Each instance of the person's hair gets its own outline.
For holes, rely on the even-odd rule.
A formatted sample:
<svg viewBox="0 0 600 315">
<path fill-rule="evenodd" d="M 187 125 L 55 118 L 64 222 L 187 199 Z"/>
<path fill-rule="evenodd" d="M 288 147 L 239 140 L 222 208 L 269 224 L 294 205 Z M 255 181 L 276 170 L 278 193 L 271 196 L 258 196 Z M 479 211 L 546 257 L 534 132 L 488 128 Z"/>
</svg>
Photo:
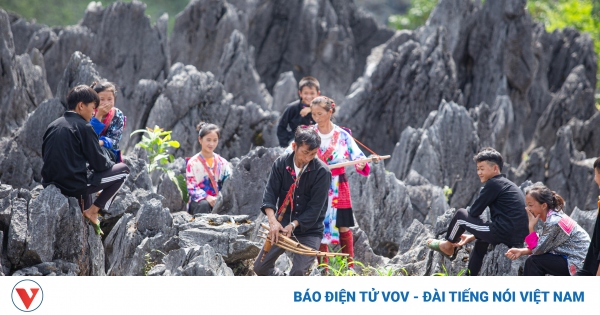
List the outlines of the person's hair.
<svg viewBox="0 0 600 315">
<path fill-rule="evenodd" d="M 211 123 L 201 122 L 197 125 L 196 129 L 198 130 L 198 135 L 201 139 L 202 138 L 211 132 L 216 132 L 216 133 L 219 139 L 220 138 L 221 128 L 216 125 Z"/>
<path fill-rule="evenodd" d="M 503 158 L 501 154 L 497 151 L 494 149 L 490 147 L 486 147 L 480 151 L 474 156 L 473 160 L 477 163 L 484 161 L 490 162 L 495 164 L 498 165 L 500 171 L 502 171 L 503 165 Z"/>
<path fill-rule="evenodd" d="M 97 93 L 90 87 L 86 85 L 78 85 L 70 90 L 67 96 L 67 110 L 74 110 L 77 106 L 78 103 L 82 102 L 86 105 L 94 101 L 96 109 L 99 104 L 99 98 Z"/>
<path fill-rule="evenodd" d="M 303 77 L 300 81 L 298 85 L 298 90 L 301 91 L 305 87 L 313 88 L 312 87 L 316 88 L 316 91 L 319 92 L 320 90 L 320 85 L 317 79 L 311 76 L 306 76 L 308 77 Z"/>
<path fill-rule="evenodd" d="M 94 81 L 96 82 L 92 83 L 91 88 L 98 93 L 105 92 L 103 91 L 108 91 L 112 92 L 115 100 L 116 102 L 117 89 L 115 84 L 111 82 L 102 82 Z"/>
<path fill-rule="evenodd" d="M 310 106 L 318 106 L 322 108 L 327 111 L 332 110 L 332 114 L 334 114 L 336 110 L 336 105 L 334 101 L 330 98 L 325 96 L 319 96 L 315 98 L 311 102 Z"/>
<path fill-rule="evenodd" d="M 564 209 L 565 203 L 564 199 L 558 194 L 554 191 L 552 191 L 546 186 L 540 182 L 538 182 L 530 186 L 525 189 L 525 194 L 530 196 L 534 198 L 537 202 L 541 204 L 546 203 L 549 210 L 553 209 L 556 211 L 561 211 Z"/>
<path fill-rule="evenodd" d="M 321 139 L 315 129 L 309 126 L 301 125 L 296 128 L 294 141 L 298 148 L 303 145 L 308 145 L 309 150 L 313 150 L 317 148 L 321 145 Z"/>
<path fill-rule="evenodd" d="M 595 161 L 593 165 L 594 169 L 598 171 L 599 173 L 600 171 L 600 157 L 598 157 Z"/>
</svg>

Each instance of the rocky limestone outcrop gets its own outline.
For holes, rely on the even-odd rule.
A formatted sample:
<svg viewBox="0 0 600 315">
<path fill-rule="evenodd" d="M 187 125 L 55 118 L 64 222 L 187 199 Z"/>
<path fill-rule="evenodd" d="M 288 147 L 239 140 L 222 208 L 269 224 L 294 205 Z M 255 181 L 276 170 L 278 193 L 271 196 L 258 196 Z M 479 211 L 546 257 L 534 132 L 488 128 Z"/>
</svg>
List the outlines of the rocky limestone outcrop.
<svg viewBox="0 0 600 315">
<path fill-rule="evenodd" d="M 23 189 L 13 189 L 9 186 L 3 186 L 4 198 L 3 204 L 6 208 L 1 212 L 6 213 L 9 208 L 10 216 L 3 216 L 0 227 L 7 236 L 6 250 L 3 254 L 4 270 L 10 270 L 14 271 L 34 267 L 38 270 L 56 267 L 53 274 L 86 275 L 105 275 L 104 268 L 104 251 L 100 237 L 94 233 L 93 228 L 84 222 L 78 202 L 74 198 L 66 199 L 56 187 L 50 186 L 44 189 L 40 186 L 31 191 Z M 31 275 L 32 270 L 20 272 L 24 275 Z M 41 272 L 44 276 L 53 272 Z"/>
<path fill-rule="evenodd" d="M 430 111 L 437 109 L 442 100 L 458 100 L 460 95 L 456 83 L 456 72 L 453 60 L 446 47 L 444 29 L 440 29 L 421 41 L 418 32 L 398 31 L 386 44 L 374 49 L 364 75 L 355 82 L 337 114 L 341 124 L 352 129 L 353 135 L 379 154 L 388 154 L 392 152 L 395 139 L 400 139 L 401 132 L 408 126 L 418 126 L 422 125 Z"/>
<path fill-rule="evenodd" d="M 254 67 L 254 61 L 252 57 L 253 51 L 248 45 L 246 38 L 240 31 L 234 30 L 231 34 L 229 41 L 225 46 L 220 59 L 216 77 L 218 81 L 222 83 L 225 90 L 233 94 L 233 103 L 243 105 L 250 102 L 260 105 L 264 109 L 271 109 L 273 99 L 265 87 L 265 85 L 260 82 L 260 78 Z"/>
<path fill-rule="evenodd" d="M 272 109 L 280 112 L 281 114 L 286 109 L 286 105 L 298 99 L 298 83 L 295 78 L 292 71 L 288 71 L 280 75 L 277 82 L 273 88 L 273 96 Z"/>
<path fill-rule="evenodd" d="M 440 187 L 448 186 L 453 190 L 450 199 L 450 205 L 457 207 L 467 207 L 480 186 L 476 175 L 473 157 L 479 150 L 479 140 L 475 126 L 471 117 L 465 108 L 454 103 L 447 103 L 443 100 L 437 112 L 432 112 L 424 123 L 422 128 L 416 129 L 409 127 L 403 132 L 393 154 L 387 169 L 395 173 L 397 178 L 405 180 L 411 171 L 418 173 L 433 185 Z"/>
<path fill-rule="evenodd" d="M 28 54 L 25 53 L 20 55 L 16 54 L 11 26 L 8 14 L 4 10 L 0 9 L 0 63 L 2 64 L 0 74 L 0 137 L 13 135 L 16 130 L 24 124 L 28 114 L 37 108 L 43 101 L 52 96 L 50 89 L 46 81 L 46 73 L 44 61 L 39 51 L 35 50 Z"/>
<path fill-rule="evenodd" d="M 221 195 L 217 201 L 212 213 L 235 215 L 248 215 L 251 220 L 255 220 L 261 213 L 262 199 L 264 191 L 273 163 L 284 151 L 281 147 L 271 148 L 258 147 L 242 157 L 241 159 L 232 159 L 232 176 L 226 180 L 221 191 Z"/>
<path fill-rule="evenodd" d="M 227 159 L 242 155 L 249 151 L 252 146 L 262 145 L 274 147 L 277 143 L 275 122 L 278 118 L 273 112 L 264 111 L 256 104 L 249 103 L 244 106 L 232 105 L 230 95 L 228 96 L 221 85 L 210 72 L 198 72 L 195 67 L 176 63 L 171 69 L 163 91 L 158 97 L 148 115 L 147 126 L 159 126 L 172 131 L 171 137 L 180 141 L 181 147 L 174 152 L 176 157 L 189 157 L 200 151 L 197 135 L 196 126 L 200 121 L 207 121 L 222 127 L 219 145 L 216 150 L 221 155 Z"/>
<path fill-rule="evenodd" d="M 233 271 L 225 263 L 222 258 L 209 244 L 198 246 L 191 248 L 184 248 L 173 251 L 163 258 L 163 264 L 155 265 L 148 273 L 149 276 L 234 276 Z"/>
</svg>

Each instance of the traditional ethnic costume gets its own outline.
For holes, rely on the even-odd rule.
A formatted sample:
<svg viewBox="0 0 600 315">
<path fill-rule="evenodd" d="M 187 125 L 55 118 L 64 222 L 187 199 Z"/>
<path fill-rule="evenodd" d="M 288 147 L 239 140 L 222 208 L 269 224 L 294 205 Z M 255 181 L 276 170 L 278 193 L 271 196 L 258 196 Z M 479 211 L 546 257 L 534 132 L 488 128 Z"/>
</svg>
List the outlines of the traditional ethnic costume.
<svg viewBox="0 0 600 315">
<path fill-rule="evenodd" d="M 190 207 L 191 214 L 200 213 L 208 213 L 212 208 L 205 199 L 208 195 L 216 197 L 221 189 L 224 181 L 231 175 L 231 168 L 229 162 L 218 154 L 214 153 L 214 158 L 210 159 L 205 159 L 200 152 L 188 160 L 186 168 L 186 176 L 187 188 L 189 193 Z M 198 211 L 192 211 L 197 208 L 192 203 L 200 203 Z"/>
<path fill-rule="evenodd" d="M 113 107 L 107 114 L 102 121 L 98 120 L 96 117 L 92 117 L 90 123 L 99 137 L 104 143 L 102 147 L 105 152 L 107 152 L 112 161 L 117 162 L 122 162 L 121 152 L 119 148 L 119 143 L 122 137 L 123 131 L 126 125 L 126 116 L 117 108 Z"/>
<path fill-rule="evenodd" d="M 280 223 L 284 228 L 296 219 L 299 225 L 293 232 L 292 238 L 304 245 L 316 250 L 320 243 L 323 233 L 323 221 L 327 207 L 327 188 L 331 180 L 331 173 L 325 163 L 315 158 L 306 165 L 303 170 L 297 168 L 294 162 L 294 151 L 281 155 L 273 164 L 263 196 L 262 212 L 266 214 L 265 209 L 269 208 L 274 210 L 277 216 L 280 209 L 283 214 Z M 274 244 L 266 254 L 263 247 L 254 263 L 254 270 L 258 276 L 271 275 L 283 275 L 274 268 L 275 260 L 286 250 Z M 314 257 L 295 254 L 293 258 L 292 268 L 290 272 L 291 276 L 304 276 L 314 261 Z"/>
<path fill-rule="evenodd" d="M 352 259 L 353 255 L 353 237 L 351 229 L 346 232 L 340 233 L 338 227 L 352 227 L 355 225 L 351 201 L 349 184 L 344 167 L 331 169 L 332 175 L 332 179 L 329 192 L 328 206 L 324 223 L 324 234 L 321 243 L 320 251 L 328 251 L 328 244 L 340 244 L 343 253 L 348 253 Z M 321 145 L 317 154 L 320 159 L 330 165 L 366 158 L 364 154 L 359 148 L 350 133 L 342 128 L 334 124 L 331 132 L 327 134 L 320 133 L 316 125 L 314 125 L 321 139 Z M 367 163 L 362 171 L 356 170 L 360 174 L 367 177 L 370 172 L 370 165 Z M 353 266 L 351 258 L 349 260 L 349 266 Z"/>
<path fill-rule="evenodd" d="M 572 219 L 562 211 L 558 212 L 553 210 L 549 210 L 540 236 L 535 232 L 530 233 L 525 239 L 528 248 L 532 250 L 531 256 L 526 260 L 523 272 L 524 276 L 544 276 L 548 274 L 556 276 L 564 276 L 573 275 L 581 270 L 590 241 L 589 234 Z"/>
</svg>

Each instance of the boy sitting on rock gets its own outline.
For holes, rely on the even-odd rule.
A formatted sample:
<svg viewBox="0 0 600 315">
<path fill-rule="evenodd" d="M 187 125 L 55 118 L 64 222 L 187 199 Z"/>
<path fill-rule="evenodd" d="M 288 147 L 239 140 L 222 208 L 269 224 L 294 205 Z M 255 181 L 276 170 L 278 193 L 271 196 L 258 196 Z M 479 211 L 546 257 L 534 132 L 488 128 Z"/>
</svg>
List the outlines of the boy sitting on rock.
<svg viewBox="0 0 600 315">
<path fill-rule="evenodd" d="M 441 253 L 450 260 L 454 260 L 460 247 L 475 240 L 475 245 L 469 256 L 468 274 L 475 276 L 479 273 L 489 244 L 496 245 L 502 243 L 510 247 L 522 247 L 523 242 L 528 233 L 528 218 L 525 208 L 525 199 L 522 191 L 501 172 L 503 165 L 503 159 L 500 153 L 490 147 L 482 149 L 474 158 L 477 166 L 477 173 L 484 186 L 481 190 L 479 195 L 469 210 L 459 208 L 451 221 L 444 240 L 428 240 L 426 246 Z M 490 210 L 491 221 L 485 221 L 479 218 L 488 206 Z M 464 231 L 469 231 L 472 235 L 463 235 Z"/>
</svg>

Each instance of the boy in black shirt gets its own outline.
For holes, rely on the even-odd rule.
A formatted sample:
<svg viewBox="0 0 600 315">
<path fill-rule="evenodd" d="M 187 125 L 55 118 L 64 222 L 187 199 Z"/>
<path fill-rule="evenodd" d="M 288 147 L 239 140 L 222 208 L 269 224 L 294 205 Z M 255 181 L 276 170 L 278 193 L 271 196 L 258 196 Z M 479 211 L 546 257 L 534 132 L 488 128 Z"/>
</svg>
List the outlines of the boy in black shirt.
<svg viewBox="0 0 600 315">
<path fill-rule="evenodd" d="M 484 186 L 481 190 L 479 195 L 469 210 L 459 208 L 450 223 L 445 240 L 428 240 L 426 246 L 441 253 L 452 260 L 456 258 L 459 247 L 475 240 L 475 244 L 469 258 L 468 270 L 470 275 L 478 275 L 489 244 L 495 245 L 502 243 L 510 247 L 522 247 L 523 242 L 528 233 L 528 216 L 525 209 L 525 198 L 520 188 L 500 173 L 503 166 L 503 159 L 500 153 L 489 147 L 480 151 L 473 159 L 477 164 L 477 173 Z M 488 206 L 490 210 L 491 221 L 485 222 L 479 217 Z M 465 231 L 471 232 L 470 236 L 462 235 Z"/>
<path fill-rule="evenodd" d="M 81 205 L 84 217 L 94 226 L 96 234 L 103 235 L 98 218 L 99 210 L 108 208 L 130 171 L 127 165 L 123 163 L 114 164 L 103 152 L 99 144 L 98 136 L 90 124 L 94 111 L 99 106 L 99 96 L 90 86 L 80 85 L 73 88 L 67 96 L 67 110 L 62 117 L 58 118 L 49 125 L 43 137 L 42 154 L 44 163 L 41 171 L 43 186 L 53 185 L 60 189 L 63 195 L 77 198 Z M 91 194 L 102 191 L 93 203 Z M 86 175 L 89 167 L 93 172 L 90 178 Z"/>
<path fill-rule="evenodd" d="M 288 104 L 279 121 L 277 130 L 277 134 L 279 141 L 281 147 L 287 148 L 294 137 L 295 132 L 298 126 L 303 125 L 313 125 L 315 123 L 310 114 L 310 104 L 313 99 L 320 95 L 320 85 L 316 78 L 308 76 L 301 79 L 299 83 L 298 92 L 300 99 Z"/>
</svg>

